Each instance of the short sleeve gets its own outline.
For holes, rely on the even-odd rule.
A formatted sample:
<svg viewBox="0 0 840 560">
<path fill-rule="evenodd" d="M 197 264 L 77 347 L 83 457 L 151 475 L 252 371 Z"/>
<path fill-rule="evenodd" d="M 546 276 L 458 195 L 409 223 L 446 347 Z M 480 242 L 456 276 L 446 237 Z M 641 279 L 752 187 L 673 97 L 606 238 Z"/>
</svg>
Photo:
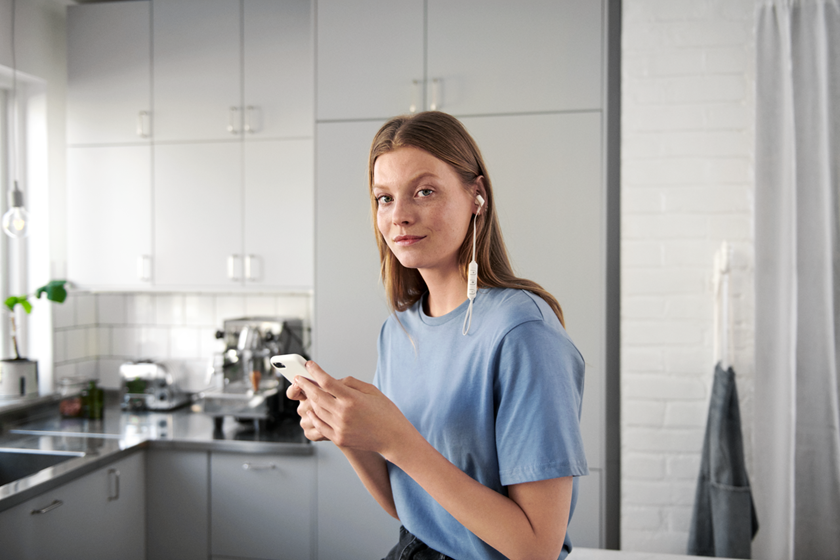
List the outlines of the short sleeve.
<svg viewBox="0 0 840 560">
<path fill-rule="evenodd" d="M 496 422 L 496 440 L 500 478 L 503 485 L 508 485 L 568 476 L 580 476 L 589 474 L 580 431 L 580 416 L 584 379 L 584 362 L 580 354 L 561 327 L 555 328 L 543 321 L 530 321 L 521 324 L 507 333 L 499 346 L 494 391 L 497 405 Z"/>
</svg>

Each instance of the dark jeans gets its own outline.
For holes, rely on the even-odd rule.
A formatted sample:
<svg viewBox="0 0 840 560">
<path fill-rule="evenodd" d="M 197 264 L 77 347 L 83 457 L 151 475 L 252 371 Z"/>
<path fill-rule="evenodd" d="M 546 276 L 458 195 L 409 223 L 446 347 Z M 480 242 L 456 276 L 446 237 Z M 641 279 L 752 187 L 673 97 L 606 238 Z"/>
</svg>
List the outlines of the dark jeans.
<svg viewBox="0 0 840 560">
<path fill-rule="evenodd" d="M 430 548 L 407 530 L 401 526 L 399 542 L 393 547 L 384 560 L 452 560 L 451 558 Z"/>
</svg>

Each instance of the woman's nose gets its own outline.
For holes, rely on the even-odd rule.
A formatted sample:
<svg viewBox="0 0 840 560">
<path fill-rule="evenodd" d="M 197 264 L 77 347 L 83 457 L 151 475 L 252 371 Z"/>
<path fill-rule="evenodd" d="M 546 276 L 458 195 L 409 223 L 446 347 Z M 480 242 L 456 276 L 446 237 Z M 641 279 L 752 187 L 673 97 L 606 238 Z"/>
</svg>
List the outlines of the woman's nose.
<svg viewBox="0 0 840 560">
<path fill-rule="evenodd" d="M 392 217 L 393 223 L 398 224 L 402 224 L 411 223 L 414 219 L 410 201 L 406 201 L 403 199 L 395 199 L 392 205 L 393 212 Z"/>
</svg>

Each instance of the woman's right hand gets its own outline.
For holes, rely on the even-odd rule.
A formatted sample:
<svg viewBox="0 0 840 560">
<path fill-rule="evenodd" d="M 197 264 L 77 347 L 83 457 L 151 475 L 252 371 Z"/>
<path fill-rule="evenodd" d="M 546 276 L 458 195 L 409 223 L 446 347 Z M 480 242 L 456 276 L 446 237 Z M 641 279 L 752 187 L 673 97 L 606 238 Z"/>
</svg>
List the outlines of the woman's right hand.
<svg viewBox="0 0 840 560">
<path fill-rule="evenodd" d="M 292 400 L 298 401 L 297 412 L 301 419 L 300 425 L 304 432 L 305 437 L 311 441 L 326 441 L 328 440 L 315 426 L 308 413 L 312 410 L 311 402 L 307 399 L 305 392 L 297 385 L 293 383 L 286 391 L 287 397 Z"/>
</svg>

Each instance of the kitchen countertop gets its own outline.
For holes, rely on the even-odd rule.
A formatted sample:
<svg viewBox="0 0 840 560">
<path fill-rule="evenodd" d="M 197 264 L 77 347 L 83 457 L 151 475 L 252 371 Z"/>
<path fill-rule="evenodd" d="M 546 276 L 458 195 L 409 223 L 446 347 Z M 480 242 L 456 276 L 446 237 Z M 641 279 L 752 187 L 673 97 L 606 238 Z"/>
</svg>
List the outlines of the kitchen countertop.
<svg viewBox="0 0 840 560">
<path fill-rule="evenodd" d="M 314 447 L 305 438 L 296 418 L 284 419 L 272 430 L 256 429 L 253 422 L 242 423 L 231 417 L 225 417 L 220 430 L 216 430 L 214 418 L 202 413 L 197 404 L 166 412 L 129 412 L 120 410 L 118 393 L 108 393 L 102 420 L 92 420 L 60 417 L 57 398 L 46 398 L 30 401 L 38 413 L 4 425 L 0 437 L 0 453 L 30 453 L 68 456 L 72 458 L 22 479 L 0 486 L 0 512 L 140 449 L 153 448 L 260 454 L 309 455 L 314 454 Z"/>
</svg>

